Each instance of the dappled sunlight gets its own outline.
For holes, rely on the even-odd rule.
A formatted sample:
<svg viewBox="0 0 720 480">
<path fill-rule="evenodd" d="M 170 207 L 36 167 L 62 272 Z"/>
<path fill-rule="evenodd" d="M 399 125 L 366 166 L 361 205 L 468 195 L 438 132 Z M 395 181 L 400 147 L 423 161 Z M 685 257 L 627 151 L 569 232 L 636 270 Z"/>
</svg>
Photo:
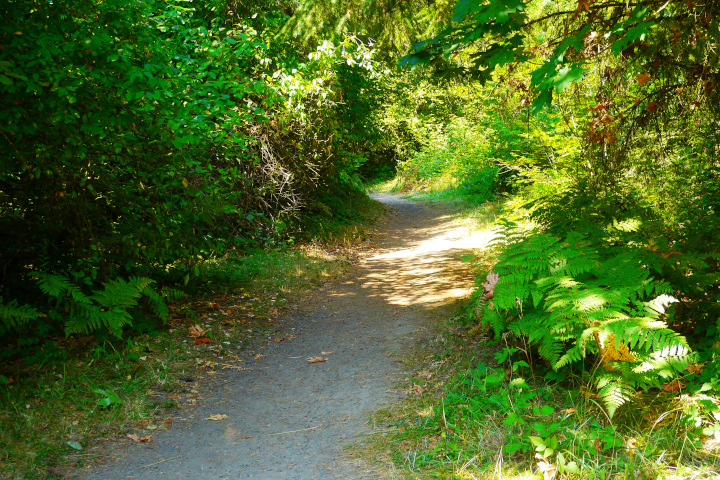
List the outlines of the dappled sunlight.
<svg viewBox="0 0 720 480">
<path fill-rule="evenodd" d="M 414 305 L 427 306 L 438 306 L 448 304 L 466 296 L 472 291 L 473 273 L 468 264 L 461 262 L 459 258 L 477 249 L 482 249 L 494 238 L 495 232 L 489 229 L 470 232 L 451 216 L 430 217 L 421 228 L 405 229 L 402 224 L 378 243 L 382 247 L 383 242 L 394 244 L 395 248 L 385 250 L 381 249 L 363 262 L 365 272 L 360 278 L 361 286 L 369 290 L 369 296 L 379 296 L 391 304 L 406 306 Z"/>
</svg>

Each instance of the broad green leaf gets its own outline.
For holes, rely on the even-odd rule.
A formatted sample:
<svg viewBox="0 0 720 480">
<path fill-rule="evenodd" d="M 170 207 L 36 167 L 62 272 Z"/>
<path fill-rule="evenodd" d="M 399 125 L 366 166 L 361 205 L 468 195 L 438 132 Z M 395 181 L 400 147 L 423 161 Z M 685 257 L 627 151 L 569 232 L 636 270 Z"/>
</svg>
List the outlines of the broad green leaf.
<svg viewBox="0 0 720 480">
<path fill-rule="evenodd" d="M 586 70 L 581 66 L 577 64 L 569 64 L 560 69 L 553 83 L 559 93 L 561 92 L 572 83 L 583 78 L 583 76 Z"/>
</svg>

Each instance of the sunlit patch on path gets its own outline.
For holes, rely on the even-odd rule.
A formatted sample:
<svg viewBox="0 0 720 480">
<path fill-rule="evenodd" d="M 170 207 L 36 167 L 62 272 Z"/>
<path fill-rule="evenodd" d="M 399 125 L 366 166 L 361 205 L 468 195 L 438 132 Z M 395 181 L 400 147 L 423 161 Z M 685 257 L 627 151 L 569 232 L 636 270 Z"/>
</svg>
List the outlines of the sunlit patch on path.
<svg viewBox="0 0 720 480">
<path fill-rule="evenodd" d="M 424 226 L 402 230 L 400 225 L 386 235 L 393 240 L 401 243 L 401 247 L 389 248 L 367 258 L 363 265 L 363 273 L 360 277 L 363 286 L 371 290 L 369 295 L 378 295 L 391 304 L 407 306 L 411 305 L 436 306 L 451 303 L 460 298 L 464 298 L 471 292 L 472 278 L 467 267 L 460 262 L 460 257 L 472 250 L 486 247 L 494 236 L 494 231 L 486 230 L 470 232 L 447 215 L 422 219 L 417 222 Z M 391 204 L 399 201 L 393 197 L 379 196 L 379 199 Z M 425 209 L 421 205 L 406 208 Z M 399 234 L 399 230 L 406 235 L 406 239 Z"/>
</svg>

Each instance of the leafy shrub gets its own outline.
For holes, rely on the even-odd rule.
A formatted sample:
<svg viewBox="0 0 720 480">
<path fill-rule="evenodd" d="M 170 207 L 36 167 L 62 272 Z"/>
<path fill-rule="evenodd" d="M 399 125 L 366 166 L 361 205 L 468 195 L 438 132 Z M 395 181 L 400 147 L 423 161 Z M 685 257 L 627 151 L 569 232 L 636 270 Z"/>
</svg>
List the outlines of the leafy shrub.
<svg viewBox="0 0 720 480">
<path fill-rule="evenodd" d="M 36 323 L 78 331 L 107 327 L 115 333 L 130 322 L 125 305 L 103 304 L 101 293 L 113 288 L 151 299 L 139 279 L 177 286 L 186 285 L 204 260 L 280 241 L 297 226 L 328 187 L 358 190 L 357 169 L 381 143 L 373 115 L 378 79 L 372 50 L 359 42 L 336 45 L 326 42 L 312 52 L 296 52 L 274 38 L 287 18 L 279 6 L 254 5 L 259 14 L 231 20 L 224 17 L 226 4 L 215 0 L 188 8 L 177 3 L 71 0 L 67 2 L 6 2 L 2 5 L 0 77 L 0 228 L 0 293 L 8 301 L 3 305 L 2 328 L 15 328 L 41 310 Z M 63 298 L 58 316 L 50 316 L 37 289 L 38 272 L 47 272 L 48 295 Z M 84 297 L 75 296 L 71 283 L 81 285 Z"/>
<path fill-rule="evenodd" d="M 504 246 L 494 270 L 499 277 L 496 284 L 483 287 L 493 295 L 484 307 L 482 320 L 499 335 L 507 331 L 526 338 L 555 371 L 584 363 L 585 358 L 595 360 L 590 372 L 610 415 L 631 397 L 636 388 L 658 387 L 662 379 L 671 378 L 687 366 L 692 357 L 685 338 L 669 328 L 662 319 L 666 307 L 677 300 L 669 295 L 672 291 L 669 284 L 654 277 L 648 267 L 661 262 L 656 254 L 627 248 L 624 244 L 617 245 L 617 237 L 637 228 L 637 223 L 629 220 L 608 225 L 605 229 L 589 229 L 565 232 L 533 233 L 526 237 L 518 234 L 510 224 L 501 239 Z"/>
</svg>

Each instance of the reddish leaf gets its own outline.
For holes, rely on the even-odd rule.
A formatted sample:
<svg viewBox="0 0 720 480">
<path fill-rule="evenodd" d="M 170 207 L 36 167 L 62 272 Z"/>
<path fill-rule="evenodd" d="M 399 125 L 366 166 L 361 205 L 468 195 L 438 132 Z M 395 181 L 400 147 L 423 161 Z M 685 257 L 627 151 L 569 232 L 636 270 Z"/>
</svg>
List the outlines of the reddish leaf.
<svg viewBox="0 0 720 480">
<path fill-rule="evenodd" d="M 309 363 L 316 363 L 325 362 L 329 359 L 323 357 L 317 356 L 315 357 L 310 357 L 305 360 Z"/>
<path fill-rule="evenodd" d="M 692 364 L 688 365 L 687 370 L 690 373 L 701 373 L 703 370 L 703 365 L 701 364 Z"/>
<path fill-rule="evenodd" d="M 675 393 L 683 389 L 686 385 L 676 379 L 677 380 L 675 380 L 671 382 L 667 382 L 662 385 L 662 389 L 667 392 L 670 392 Z"/>
<path fill-rule="evenodd" d="M 195 339 L 195 343 L 198 345 L 204 344 L 207 343 L 211 343 L 212 341 L 210 338 L 206 337 L 202 338 L 199 338 Z"/>
<path fill-rule="evenodd" d="M 647 83 L 650 79 L 650 75 L 645 73 L 641 73 L 636 76 L 639 86 L 642 86 Z"/>
</svg>

